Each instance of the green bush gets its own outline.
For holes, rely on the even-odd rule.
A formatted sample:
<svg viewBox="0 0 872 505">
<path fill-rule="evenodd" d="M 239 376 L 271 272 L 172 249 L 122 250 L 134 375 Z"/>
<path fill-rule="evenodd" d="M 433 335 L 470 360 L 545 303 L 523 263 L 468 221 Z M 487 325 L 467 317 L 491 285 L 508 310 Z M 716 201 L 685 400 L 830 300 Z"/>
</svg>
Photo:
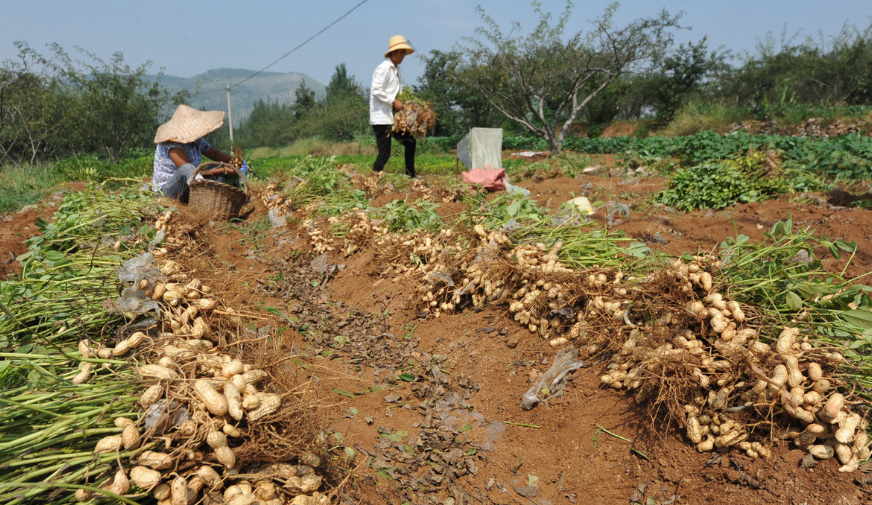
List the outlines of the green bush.
<svg viewBox="0 0 872 505">
<path fill-rule="evenodd" d="M 758 153 L 753 154 L 733 160 L 724 160 L 705 163 L 682 169 L 676 172 L 667 188 L 656 195 L 653 200 L 686 212 L 696 209 L 721 209 L 737 203 L 745 203 L 763 200 L 790 190 L 790 185 L 783 177 L 767 173 L 765 166 L 765 155 Z"/>
</svg>

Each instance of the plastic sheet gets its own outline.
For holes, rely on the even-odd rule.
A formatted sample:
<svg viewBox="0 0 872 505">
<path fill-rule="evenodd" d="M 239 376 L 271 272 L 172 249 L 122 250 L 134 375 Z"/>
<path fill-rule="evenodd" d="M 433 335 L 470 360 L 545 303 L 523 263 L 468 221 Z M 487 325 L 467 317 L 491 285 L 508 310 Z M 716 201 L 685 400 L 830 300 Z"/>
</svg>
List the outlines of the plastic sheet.
<svg viewBox="0 0 872 505">
<path fill-rule="evenodd" d="M 606 214 L 607 226 L 613 226 L 621 223 L 621 220 L 614 219 L 616 215 L 622 215 L 626 217 L 630 217 L 630 210 L 628 205 L 618 202 L 610 201 L 605 204 L 606 210 Z"/>
<path fill-rule="evenodd" d="M 135 315 L 154 310 L 159 316 L 160 311 L 159 304 L 148 297 L 143 289 L 139 289 L 142 281 L 146 280 L 145 289 L 153 289 L 156 283 L 166 279 L 165 275 L 154 264 L 154 256 L 147 252 L 125 262 L 118 270 L 119 281 L 132 283 L 132 285 L 123 289 L 119 298 L 112 303 L 112 308 L 119 313 Z"/>
<path fill-rule="evenodd" d="M 120 296 L 112 303 L 113 307 L 118 313 L 134 315 L 152 311 L 159 313 L 160 308 L 158 302 L 152 300 L 146 296 L 144 291 L 140 290 L 135 287 L 126 287 L 122 292 Z"/>
<path fill-rule="evenodd" d="M 557 354 L 552 365 L 537 381 L 527 392 L 522 395 L 521 406 L 522 410 L 530 410 L 542 401 L 546 401 L 561 393 L 565 385 L 564 379 L 568 373 L 584 366 L 584 360 L 576 360 L 578 353 L 578 349 L 562 349 Z M 540 395 L 545 396 L 545 398 L 540 398 Z"/>
<path fill-rule="evenodd" d="M 443 268 L 429 272 L 426 276 L 426 279 L 429 283 L 434 285 L 438 283 L 441 283 L 448 286 L 454 286 L 455 284 L 452 278 L 448 272 Z"/>
<path fill-rule="evenodd" d="M 278 207 L 268 210 L 268 217 L 270 221 L 272 228 L 278 228 L 286 226 L 287 220 L 285 216 L 281 214 L 281 209 Z"/>
<path fill-rule="evenodd" d="M 154 429 L 154 433 L 162 433 L 171 427 L 179 426 L 190 418 L 187 408 L 174 401 L 167 403 L 167 399 L 162 399 L 147 408 L 144 422 L 146 430 Z"/>
<path fill-rule="evenodd" d="M 502 168 L 502 143 L 503 131 L 499 128 L 472 128 L 469 133 L 457 144 L 457 157 L 469 171 L 474 168 Z"/>
<path fill-rule="evenodd" d="M 499 244 L 492 238 L 488 243 L 488 244 L 481 248 L 473 262 L 474 263 L 489 263 L 499 258 L 501 253 L 501 245 Z"/>
<path fill-rule="evenodd" d="M 529 190 L 525 188 L 511 184 L 507 178 L 503 180 L 505 187 L 506 192 L 512 194 L 519 194 L 524 196 L 528 198 L 531 194 Z"/>
<path fill-rule="evenodd" d="M 141 279 L 145 278 L 151 283 L 157 280 L 161 280 L 165 278 L 160 269 L 153 265 L 155 259 L 153 255 L 147 252 L 140 255 L 125 262 L 118 270 L 118 277 L 120 281 L 139 283 Z"/>
<path fill-rule="evenodd" d="M 165 230 L 163 229 L 158 231 L 152 241 L 149 243 L 148 250 L 150 252 L 152 251 L 165 240 Z"/>
</svg>

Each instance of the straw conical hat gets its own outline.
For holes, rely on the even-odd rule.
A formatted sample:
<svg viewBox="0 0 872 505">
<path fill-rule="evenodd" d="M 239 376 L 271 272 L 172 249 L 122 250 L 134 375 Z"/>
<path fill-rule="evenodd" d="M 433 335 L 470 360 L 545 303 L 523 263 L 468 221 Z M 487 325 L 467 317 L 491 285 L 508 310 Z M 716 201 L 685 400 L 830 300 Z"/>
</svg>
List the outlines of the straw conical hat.
<svg viewBox="0 0 872 505">
<path fill-rule="evenodd" d="M 220 128 L 223 124 L 225 112 L 221 111 L 200 111 L 181 103 L 176 110 L 170 120 L 160 126 L 157 131 L 154 142 L 158 143 L 170 141 L 182 143 L 191 143 Z"/>
<path fill-rule="evenodd" d="M 390 38 L 389 43 L 389 48 L 385 55 L 386 58 L 392 52 L 399 49 L 405 50 L 406 55 L 412 54 L 414 50 L 407 42 L 403 35 L 395 35 Z"/>
</svg>

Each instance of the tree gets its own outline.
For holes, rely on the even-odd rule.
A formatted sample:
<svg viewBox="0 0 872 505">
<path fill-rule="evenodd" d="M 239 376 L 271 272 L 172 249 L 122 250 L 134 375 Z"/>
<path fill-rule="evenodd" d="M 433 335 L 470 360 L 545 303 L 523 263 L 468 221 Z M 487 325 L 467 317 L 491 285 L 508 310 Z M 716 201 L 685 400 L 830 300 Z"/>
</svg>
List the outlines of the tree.
<svg viewBox="0 0 872 505">
<path fill-rule="evenodd" d="M 23 42 L 16 42 L 19 53 L 17 60 L 5 61 L 0 69 L 0 161 L 18 164 L 25 163 L 34 164 L 39 160 L 62 152 L 69 144 L 64 134 L 72 118 L 70 101 L 62 82 L 51 71 L 50 62 Z"/>
<path fill-rule="evenodd" d="M 665 58 L 659 70 L 647 83 L 652 103 L 656 110 L 657 121 L 662 124 L 669 123 L 673 119 L 678 108 L 682 105 L 689 95 L 699 88 L 711 70 L 721 63 L 721 57 L 715 52 L 708 54 L 707 40 L 705 37 L 697 43 L 680 44 L 677 50 Z"/>
<path fill-rule="evenodd" d="M 589 102 L 620 76 L 629 72 L 641 71 L 653 65 L 672 44 L 672 29 L 678 28 L 678 16 L 670 16 L 664 9 L 657 17 L 636 19 L 620 29 L 613 26 L 617 3 L 608 7 L 603 16 L 593 21 L 591 30 L 586 34 L 579 32 L 565 39 L 564 33 L 572 8 L 572 2 L 567 0 L 566 9 L 551 27 L 551 15 L 542 11 L 541 3 L 535 1 L 532 6 L 539 18 L 538 26 L 527 36 L 512 36 L 522 28 L 516 22 L 508 35 L 502 32 L 496 22 L 479 7 L 478 11 L 486 26 L 477 29 L 478 38 L 467 39 L 468 45 L 459 47 L 459 53 L 465 56 L 456 78 L 468 86 L 477 90 L 487 103 L 509 119 L 546 141 L 552 154 L 557 154 L 561 151 L 566 131 Z"/>
<path fill-rule="evenodd" d="M 345 64 L 342 63 L 336 66 L 335 71 L 331 79 L 326 88 L 325 102 L 329 102 L 335 99 L 343 99 L 349 96 L 356 97 L 363 101 L 363 91 L 362 87 L 353 76 L 348 75 Z"/>
<path fill-rule="evenodd" d="M 779 44 L 771 34 L 757 46 L 754 54 L 743 54 L 739 66 L 723 76 L 721 94 L 724 101 L 752 106 L 760 118 L 767 117 L 779 106 L 801 104 L 827 106 L 844 102 L 851 104 L 868 104 L 872 97 L 872 24 L 863 31 L 853 26 L 845 26 L 840 33 L 829 40 L 817 40 L 807 37 L 800 42 L 794 42 L 799 34 L 788 37 L 783 33 Z"/>
<path fill-rule="evenodd" d="M 852 41 L 847 33 L 847 29 L 837 38 L 832 52 L 837 55 L 836 62 L 839 68 L 847 68 L 846 74 L 852 77 L 850 84 L 846 86 L 845 101 L 850 104 L 872 104 L 872 23 L 863 32 L 857 31 Z"/>
<path fill-rule="evenodd" d="M 295 100 L 293 105 L 294 115 L 295 119 L 299 120 L 310 111 L 316 107 L 317 103 L 314 90 L 309 89 L 305 82 L 303 80 L 294 92 Z"/>
<path fill-rule="evenodd" d="M 368 127 L 368 105 L 364 103 L 360 97 L 351 95 L 335 96 L 328 100 L 325 100 L 325 104 L 317 109 L 316 113 L 310 115 L 307 123 L 310 128 L 309 133 L 326 138 L 339 141 L 353 140 L 354 134 L 364 132 Z"/>
<path fill-rule="evenodd" d="M 579 115 L 592 125 L 606 125 L 618 118 L 625 117 L 638 112 L 639 108 L 633 99 L 638 93 L 638 82 L 635 76 L 622 75 L 612 80 L 610 84 L 591 100 Z M 596 87 L 597 82 L 591 84 Z"/>
<path fill-rule="evenodd" d="M 162 114 L 172 99 L 168 91 L 161 86 L 162 70 L 152 82 L 145 78 L 152 62 L 147 62 L 135 68 L 126 65 L 122 52 L 114 52 L 108 63 L 79 47 L 79 52 L 89 57 L 92 62 L 80 62 L 77 66 L 58 45 L 52 45 L 57 59 L 62 65 L 62 76 L 75 89 L 78 120 L 75 125 L 82 147 L 89 152 L 104 152 L 111 161 L 117 162 L 133 148 L 151 145 L 155 132 L 161 121 Z M 85 71 L 79 69 L 80 64 Z"/>
<path fill-rule="evenodd" d="M 323 101 L 310 111 L 301 125 L 305 127 L 304 134 L 320 136 L 330 139 L 342 141 L 352 139 L 355 133 L 361 132 L 366 128 L 368 115 L 368 105 L 365 100 L 363 89 L 353 76 L 349 76 L 344 63 L 337 65 L 334 73 L 326 89 L 326 95 Z"/>
<path fill-rule="evenodd" d="M 419 79 L 420 84 L 414 87 L 416 95 L 432 103 L 437 116 L 437 123 L 434 134 L 438 136 L 461 134 L 473 127 L 492 125 L 495 115 L 500 116 L 474 88 L 467 86 L 461 81 L 454 78 L 458 72 L 458 68 L 462 60 L 459 51 L 444 52 L 439 50 L 432 50 L 429 56 L 423 56 L 425 67 L 423 74 Z"/>
<path fill-rule="evenodd" d="M 292 106 L 274 101 L 260 99 L 255 102 L 252 112 L 241 122 L 237 131 L 238 143 L 241 147 L 258 147 L 262 146 L 277 147 L 289 144 L 293 139 L 293 131 L 296 121 L 294 117 L 295 112 Z"/>
<path fill-rule="evenodd" d="M 16 163 L 31 162 L 78 153 L 101 154 L 116 162 L 133 148 L 151 147 L 157 126 L 186 95 L 184 91 L 171 96 L 161 85 L 162 71 L 154 79 L 146 75 L 150 61 L 134 69 L 124 63 L 122 52 L 116 52 L 107 63 L 84 50 L 79 49 L 90 61 L 73 61 L 59 45 L 51 44 L 51 56 L 42 56 L 22 42 L 18 42 L 18 59 L 0 63 L 0 161 Z"/>
</svg>

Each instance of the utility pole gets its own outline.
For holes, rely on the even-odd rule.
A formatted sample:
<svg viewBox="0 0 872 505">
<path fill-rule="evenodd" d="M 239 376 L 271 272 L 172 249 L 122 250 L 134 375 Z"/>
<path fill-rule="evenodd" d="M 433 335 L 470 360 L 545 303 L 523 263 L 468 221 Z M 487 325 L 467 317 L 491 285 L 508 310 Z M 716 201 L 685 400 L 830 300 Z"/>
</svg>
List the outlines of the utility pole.
<svg viewBox="0 0 872 505">
<path fill-rule="evenodd" d="M 232 115 L 231 101 L 230 94 L 230 86 L 228 82 L 226 87 L 227 93 L 228 112 L 229 122 L 229 133 L 231 145 L 231 152 L 234 144 L 233 134 Z"/>
</svg>

